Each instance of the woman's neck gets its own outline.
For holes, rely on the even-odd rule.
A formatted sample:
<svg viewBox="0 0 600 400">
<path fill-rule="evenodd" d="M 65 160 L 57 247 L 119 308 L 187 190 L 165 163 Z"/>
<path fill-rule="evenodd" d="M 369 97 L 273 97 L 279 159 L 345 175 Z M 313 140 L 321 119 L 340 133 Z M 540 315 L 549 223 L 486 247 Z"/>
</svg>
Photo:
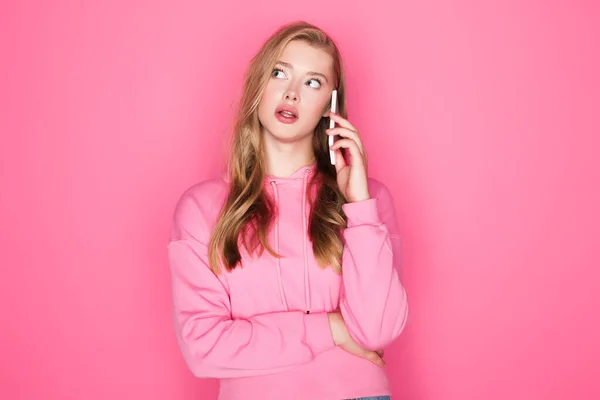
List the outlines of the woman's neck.
<svg viewBox="0 0 600 400">
<path fill-rule="evenodd" d="M 275 163 L 273 160 L 267 159 L 266 166 L 266 175 L 276 176 L 281 177 L 288 177 L 296 171 L 305 166 L 311 165 L 316 162 L 316 158 L 313 156 L 308 158 L 293 160 L 288 160 Z"/>
<path fill-rule="evenodd" d="M 270 141 L 267 137 L 263 144 L 265 167 L 267 175 L 282 177 L 287 177 L 304 166 L 311 165 L 317 161 L 312 148 L 312 137 L 297 143 L 278 143 L 272 140 Z"/>
</svg>

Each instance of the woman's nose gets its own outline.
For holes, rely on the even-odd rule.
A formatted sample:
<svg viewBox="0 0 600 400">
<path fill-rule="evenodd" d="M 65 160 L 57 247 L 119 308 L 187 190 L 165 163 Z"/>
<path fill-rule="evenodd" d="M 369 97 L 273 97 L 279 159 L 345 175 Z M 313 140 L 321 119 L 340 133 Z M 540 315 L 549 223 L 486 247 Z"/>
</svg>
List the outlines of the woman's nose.
<svg viewBox="0 0 600 400">
<path fill-rule="evenodd" d="M 296 91 L 290 89 L 286 91 L 284 97 L 285 100 L 290 100 L 296 102 L 298 101 L 298 95 Z"/>
</svg>

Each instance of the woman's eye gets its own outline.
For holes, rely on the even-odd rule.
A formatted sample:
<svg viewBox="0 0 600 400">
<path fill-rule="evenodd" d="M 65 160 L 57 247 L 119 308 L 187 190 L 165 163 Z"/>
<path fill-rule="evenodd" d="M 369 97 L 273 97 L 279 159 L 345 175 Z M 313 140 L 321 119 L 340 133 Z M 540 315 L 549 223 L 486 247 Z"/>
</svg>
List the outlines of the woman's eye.
<svg viewBox="0 0 600 400">
<path fill-rule="evenodd" d="M 281 78 L 285 77 L 285 75 L 283 71 L 279 69 L 274 69 L 272 73 L 272 76 L 276 78 Z"/>
<path fill-rule="evenodd" d="M 314 88 L 319 88 L 321 86 L 321 82 L 317 79 L 313 79 L 309 80 L 309 85 Z M 312 81 L 312 85 L 311 83 Z"/>
</svg>

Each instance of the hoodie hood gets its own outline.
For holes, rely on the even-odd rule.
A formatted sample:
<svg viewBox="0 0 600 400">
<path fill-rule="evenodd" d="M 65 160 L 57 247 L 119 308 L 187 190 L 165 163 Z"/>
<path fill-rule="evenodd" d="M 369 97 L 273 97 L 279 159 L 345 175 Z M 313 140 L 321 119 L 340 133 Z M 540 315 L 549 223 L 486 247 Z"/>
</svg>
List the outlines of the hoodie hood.
<svg viewBox="0 0 600 400">
<path fill-rule="evenodd" d="M 294 183 L 305 180 L 308 177 L 309 178 L 316 173 L 317 167 L 316 162 L 311 164 L 301 167 L 295 171 L 287 177 L 279 177 L 274 175 L 268 174 L 265 175 L 265 183 L 269 183 L 274 182 L 277 184 Z"/>
<path fill-rule="evenodd" d="M 264 180 L 264 184 L 268 186 L 271 182 L 280 183 L 296 183 L 300 182 L 304 180 L 307 173 L 309 180 L 317 171 L 317 163 L 315 162 L 299 168 L 290 175 L 286 177 L 282 177 L 270 174 L 265 174 Z M 231 181 L 231 176 L 225 171 L 221 173 L 221 179 L 229 184 Z"/>
</svg>

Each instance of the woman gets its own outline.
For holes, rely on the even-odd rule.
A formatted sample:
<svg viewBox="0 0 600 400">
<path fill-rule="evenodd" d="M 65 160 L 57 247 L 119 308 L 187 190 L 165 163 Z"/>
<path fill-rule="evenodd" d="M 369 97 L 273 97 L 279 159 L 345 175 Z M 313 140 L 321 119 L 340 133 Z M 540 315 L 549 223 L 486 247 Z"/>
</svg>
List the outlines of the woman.
<svg viewBox="0 0 600 400">
<path fill-rule="evenodd" d="M 175 328 L 181 352 L 195 376 L 221 378 L 219 399 L 330 399 L 367 398 L 388 399 L 390 393 L 381 350 L 401 334 L 407 318 L 407 297 L 396 270 L 400 263 L 400 241 L 392 197 L 384 184 L 367 177 L 367 157 L 357 130 L 346 118 L 344 70 L 339 52 L 333 41 L 321 30 L 303 21 L 282 27 L 269 38 L 249 65 L 234 134 L 226 178 L 208 180 L 194 185 L 182 195 L 176 207 L 168 252 L 171 271 Z M 331 133 L 340 137 L 331 148 L 337 157 L 335 166 L 330 164 L 328 138 Z M 338 91 L 339 115 L 328 112 L 333 89 Z M 330 117 L 339 125 L 332 130 L 326 130 Z"/>
</svg>

